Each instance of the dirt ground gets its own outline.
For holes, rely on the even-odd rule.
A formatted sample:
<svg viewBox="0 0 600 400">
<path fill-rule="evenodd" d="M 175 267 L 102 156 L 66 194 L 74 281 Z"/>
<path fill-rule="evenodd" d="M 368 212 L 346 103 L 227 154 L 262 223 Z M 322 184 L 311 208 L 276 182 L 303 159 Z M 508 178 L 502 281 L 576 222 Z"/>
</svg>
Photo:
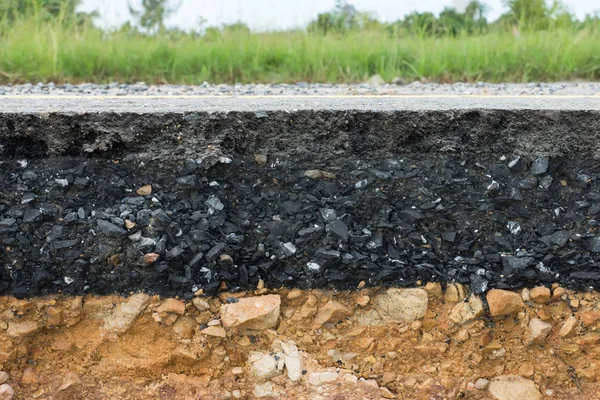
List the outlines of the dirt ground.
<svg viewBox="0 0 600 400">
<path fill-rule="evenodd" d="M 428 284 L 416 289 L 360 289 L 342 292 L 259 288 L 255 292 L 235 293 L 222 292 L 216 298 L 199 295 L 191 302 L 136 294 L 126 298 L 114 296 L 55 296 L 24 300 L 0 297 L 0 371 L 0 399 L 221 399 L 250 398 L 303 399 L 514 399 L 519 398 L 600 399 L 600 313 L 598 292 L 576 293 L 559 287 L 526 289 L 518 293 L 500 291 L 483 298 L 468 295 L 468 288 L 453 283 L 443 291 L 439 284 Z"/>
</svg>

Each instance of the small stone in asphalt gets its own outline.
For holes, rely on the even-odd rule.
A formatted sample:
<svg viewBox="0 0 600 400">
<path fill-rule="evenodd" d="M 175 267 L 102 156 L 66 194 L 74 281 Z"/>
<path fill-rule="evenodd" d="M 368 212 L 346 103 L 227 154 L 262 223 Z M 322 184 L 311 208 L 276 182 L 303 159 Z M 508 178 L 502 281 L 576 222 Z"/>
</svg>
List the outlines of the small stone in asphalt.
<svg viewBox="0 0 600 400">
<path fill-rule="evenodd" d="M 532 174 L 537 175 L 541 175 L 547 172 L 549 164 L 549 158 L 547 157 L 539 157 L 534 160 L 532 164 L 531 170 Z"/>
<path fill-rule="evenodd" d="M 343 221 L 339 219 L 335 221 L 326 225 L 326 230 L 331 236 L 344 242 L 348 242 L 348 236 L 349 234 L 348 227 Z"/>
<path fill-rule="evenodd" d="M 122 228 L 110 222 L 103 220 L 97 220 L 97 224 L 100 229 L 104 235 L 111 237 L 118 237 L 126 234 L 127 232 Z"/>
<path fill-rule="evenodd" d="M 590 251 L 595 252 L 600 252 L 600 236 L 596 236 L 590 240 L 589 243 L 589 247 Z"/>
</svg>

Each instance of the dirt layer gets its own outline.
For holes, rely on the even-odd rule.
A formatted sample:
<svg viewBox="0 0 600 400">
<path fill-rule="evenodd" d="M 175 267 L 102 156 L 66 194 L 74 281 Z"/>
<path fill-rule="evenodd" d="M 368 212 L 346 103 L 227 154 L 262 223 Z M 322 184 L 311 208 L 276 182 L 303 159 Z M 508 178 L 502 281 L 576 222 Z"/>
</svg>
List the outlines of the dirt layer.
<svg viewBox="0 0 600 400">
<path fill-rule="evenodd" d="M 599 396 L 600 295 L 596 292 L 571 292 L 557 285 L 527 289 L 519 292 L 490 291 L 484 299 L 469 294 L 469 289 L 459 284 L 450 284 L 443 293 L 440 284 L 429 284 L 412 289 L 362 289 L 352 292 L 260 288 L 250 292 L 231 293 L 224 290 L 215 297 L 198 296 L 189 301 L 138 294 L 130 297 L 104 296 L 50 296 L 33 299 L 0 298 L 0 371 L 0 378 L 7 381 L 0 391 L 15 391 L 14 399 L 227 399 L 232 398 L 365 399 L 393 398 L 406 399 L 509 399 L 506 393 L 520 393 L 524 398 L 591 399 Z"/>
</svg>

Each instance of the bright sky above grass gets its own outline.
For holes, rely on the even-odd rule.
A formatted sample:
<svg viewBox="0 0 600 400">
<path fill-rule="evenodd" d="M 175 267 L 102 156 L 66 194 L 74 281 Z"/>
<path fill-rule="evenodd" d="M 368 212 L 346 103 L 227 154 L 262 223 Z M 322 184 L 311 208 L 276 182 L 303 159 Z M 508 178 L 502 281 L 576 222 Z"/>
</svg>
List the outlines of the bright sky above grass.
<svg viewBox="0 0 600 400">
<path fill-rule="evenodd" d="M 167 25 L 189 30 L 197 28 L 201 17 L 206 20 L 206 25 L 218 25 L 241 21 L 249 25 L 254 30 L 267 30 L 303 27 L 319 13 L 331 10 L 336 0 L 181 0 L 181 5 L 177 12 L 167 20 Z M 394 21 L 413 11 L 439 13 L 444 7 L 451 6 L 454 1 L 461 2 L 461 0 L 350 0 L 349 3 L 353 4 L 358 10 L 371 12 L 381 20 Z M 120 25 L 130 18 L 126 0 L 83 0 L 82 11 L 98 10 L 103 17 L 97 22 L 104 27 L 112 27 Z M 564 0 L 564 2 L 577 17 L 582 18 L 585 14 L 600 10 L 600 0 Z M 483 0 L 488 6 L 488 19 L 493 20 L 505 11 L 502 0 Z M 135 6 L 140 4 L 142 0 L 129 0 Z M 174 5 L 179 0 L 173 0 Z"/>
</svg>

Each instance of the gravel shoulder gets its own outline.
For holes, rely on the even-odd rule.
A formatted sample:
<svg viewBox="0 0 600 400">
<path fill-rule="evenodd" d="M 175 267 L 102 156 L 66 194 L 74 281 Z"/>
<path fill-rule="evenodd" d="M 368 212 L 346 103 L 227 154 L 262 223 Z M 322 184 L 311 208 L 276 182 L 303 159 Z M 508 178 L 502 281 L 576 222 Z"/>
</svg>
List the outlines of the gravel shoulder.
<svg viewBox="0 0 600 400">
<path fill-rule="evenodd" d="M 347 85 L 317 84 L 304 83 L 271 85 L 267 84 L 233 85 L 222 84 L 218 85 L 205 83 L 201 85 L 184 86 L 180 85 L 147 85 L 143 83 L 129 84 L 121 84 L 117 83 L 103 84 L 56 85 L 48 83 L 0 86 L 0 96 L 22 95 L 83 96 L 243 96 L 289 96 L 300 95 L 304 96 L 361 95 L 467 95 L 514 96 L 531 95 L 535 96 L 554 95 L 580 95 L 587 96 L 600 94 L 600 82 L 569 82 L 514 84 L 493 84 L 482 82 L 475 84 L 459 83 L 449 84 L 422 83 L 417 81 L 406 85 L 382 84 L 384 85 L 360 84 Z"/>
</svg>

